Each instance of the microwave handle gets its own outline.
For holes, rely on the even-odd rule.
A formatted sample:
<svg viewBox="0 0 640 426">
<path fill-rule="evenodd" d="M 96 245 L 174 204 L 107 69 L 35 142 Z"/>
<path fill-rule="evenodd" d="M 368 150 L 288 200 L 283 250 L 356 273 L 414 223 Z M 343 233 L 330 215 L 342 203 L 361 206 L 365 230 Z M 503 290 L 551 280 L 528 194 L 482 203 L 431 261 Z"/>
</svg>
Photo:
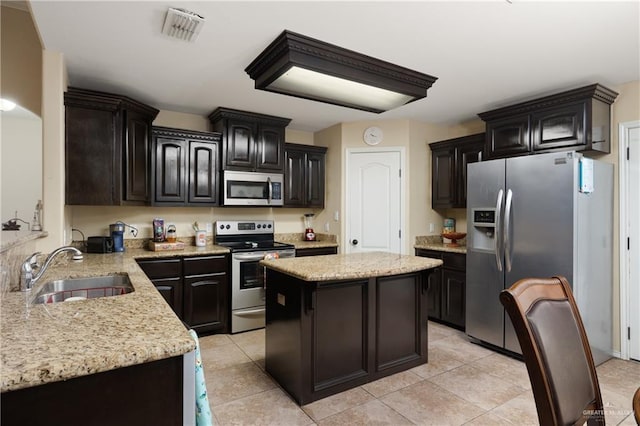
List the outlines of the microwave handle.
<svg viewBox="0 0 640 426">
<path fill-rule="evenodd" d="M 268 203 L 270 204 L 272 201 L 273 193 L 272 182 L 270 178 L 271 177 L 267 177 L 268 189 Z"/>
</svg>

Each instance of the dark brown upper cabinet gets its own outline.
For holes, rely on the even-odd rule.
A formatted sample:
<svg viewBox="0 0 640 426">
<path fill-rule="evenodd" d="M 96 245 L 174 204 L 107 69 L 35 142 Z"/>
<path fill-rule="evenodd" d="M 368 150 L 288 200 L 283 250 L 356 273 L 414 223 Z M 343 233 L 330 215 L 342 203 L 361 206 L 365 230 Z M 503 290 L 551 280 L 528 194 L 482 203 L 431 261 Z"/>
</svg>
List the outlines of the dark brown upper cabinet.
<svg viewBox="0 0 640 426">
<path fill-rule="evenodd" d="M 277 172 L 282 173 L 284 168 L 284 153 L 285 129 L 291 120 L 284 118 L 261 114 L 230 109 L 220 107 L 213 111 L 209 116 L 214 131 L 222 133 L 222 170 L 235 170 L 269 172 Z"/>
<path fill-rule="evenodd" d="M 297 144 L 285 143 L 284 198 L 284 207 L 302 207 L 323 208 L 325 197 L 325 159 L 327 148 L 323 147 Z"/>
<path fill-rule="evenodd" d="M 486 150 L 488 158 L 500 158 L 544 152 L 570 150 L 605 154 L 610 152 L 610 106 L 619 94 L 598 84 L 588 86 L 482 113 L 478 116 L 486 122 Z"/>
<path fill-rule="evenodd" d="M 485 144 L 485 133 L 472 135 L 433 143 L 429 145 L 432 152 L 432 208 L 436 209 L 449 208 L 466 208 L 466 202 L 467 164 L 481 161 Z"/>
<path fill-rule="evenodd" d="M 156 205 L 193 206 L 218 206 L 219 198 L 220 148 L 221 135 L 217 133 L 192 131 L 162 127 L 153 127 L 153 149 L 154 154 L 152 163 L 153 185 L 153 198 L 152 203 Z"/>
<path fill-rule="evenodd" d="M 65 164 L 66 180 L 65 185 L 66 205 L 137 205 L 148 204 L 151 197 L 150 170 L 151 123 L 160 111 L 125 96 L 70 87 L 64 96 L 65 110 Z"/>
</svg>

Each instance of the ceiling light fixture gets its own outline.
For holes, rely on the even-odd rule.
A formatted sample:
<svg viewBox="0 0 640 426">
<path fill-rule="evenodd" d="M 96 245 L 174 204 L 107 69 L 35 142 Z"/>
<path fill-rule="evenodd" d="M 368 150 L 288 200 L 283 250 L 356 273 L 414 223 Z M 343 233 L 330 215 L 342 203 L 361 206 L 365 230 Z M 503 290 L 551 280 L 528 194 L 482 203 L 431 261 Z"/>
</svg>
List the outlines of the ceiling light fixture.
<svg viewBox="0 0 640 426">
<path fill-rule="evenodd" d="M 0 111 L 9 111 L 13 110 L 16 106 L 16 103 L 9 100 L 8 99 L 0 98 Z"/>
<path fill-rule="evenodd" d="M 168 36 L 191 42 L 195 42 L 198 37 L 204 23 L 205 18 L 193 12 L 188 11 L 184 9 L 174 8 L 169 8 L 163 26 L 162 33 Z"/>
<path fill-rule="evenodd" d="M 299 34 L 285 30 L 244 70 L 255 82 L 255 88 L 262 90 L 378 113 L 389 110 L 425 97 L 427 90 L 435 82 L 437 78 Z"/>
</svg>

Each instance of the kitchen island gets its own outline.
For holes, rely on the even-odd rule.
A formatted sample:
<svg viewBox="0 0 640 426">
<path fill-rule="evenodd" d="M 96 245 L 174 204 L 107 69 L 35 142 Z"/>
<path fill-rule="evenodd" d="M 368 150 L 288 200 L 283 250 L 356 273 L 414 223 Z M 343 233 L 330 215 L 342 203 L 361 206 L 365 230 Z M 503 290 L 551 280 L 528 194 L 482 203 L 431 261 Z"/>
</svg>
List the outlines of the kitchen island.
<svg viewBox="0 0 640 426">
<path fill-rule="evenodd" d="M 427 362 L 427 315 L 426 294 L 430 270 L 442 264 L 442 260 L 378 252 L 266 260 L 261 262 L 266 268 L 266 302 L 265 365 L 267 372 L 300 404 L 305 404 Z"/>
<path fill-rule="evenodd" d="M 2 424 L 90 424 L 94 425 L 127 424 L 188 424 L 193 417 L 194 397 L 182 392 L 192 386 L 186 378 L 193 375 L 195 343 L 184 326 L 137 264 L 137 258 L 193 254 L 228 253 L 227 249 L 215 245 L 203 248 L 189 247 L 183 252 L 152 252 L 140 249 L 108 254 L 85 254 L 82 263 L 68 262 L 61 255 L 40 280 L 34 291 L 42 284 L 54 279 L 122 274 L 129 276 L 134 291 L 124 295 L 50 304 L 29 304 L 25 292 L 11 292 L 1 295 L 1 378 Z"/>
</svg>

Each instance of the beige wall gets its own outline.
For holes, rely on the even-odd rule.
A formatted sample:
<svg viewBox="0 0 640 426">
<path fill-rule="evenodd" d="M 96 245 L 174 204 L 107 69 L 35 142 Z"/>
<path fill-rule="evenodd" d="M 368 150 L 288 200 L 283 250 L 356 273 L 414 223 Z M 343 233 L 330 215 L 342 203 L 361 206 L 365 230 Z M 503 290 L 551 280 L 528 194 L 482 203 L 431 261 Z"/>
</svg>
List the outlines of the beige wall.
<svg viewBox="0 0 640 426">
<path fill-rule="evenodd" d="M 31 222 L 37 201 L 42 197 L 42 137 L 42 119 L 22 108 L 23 115 L 18 116 L 12 115 L 16 110 L 9 112 L 0 112 L 1 121 L 0 132 L 0 165 L 2 187 L 0 196 L 1 216 L 2 222 L 17 217 Z M 25 171 L 29 171 L 28 177 L 17 181 L 14 177 L 23 175 Z M 28 229 L 24 225 L 22 229 Z"/>
<path fill-rule="evenodd" d="M 42 46 L 29 12 L 3 6 L 0 10 L 0 43 L 0 76 L 0 97 L 12 100 L 37 115 L 41 117 L 42 73 Z"/>
<path fill-rule="evenodd" d="M 308 145 L 314 145 L 314 133 L 305 131 L 301 131 L 292 129 L 286 129 L 285 134 L 285 138 L 286 142 L 293 143 Z"/>
<path fill-rule="evenodd" d="M 67 76 L 64 58 L 61 53 L 45 50 L 43 54 L 42 110 L 43 128 L 43 166 L 42 170 L 43 180 L 43 229 L 48 232 L 48 237 L 37 241 L 37 248 L 44 252 L 48 252 L 71 241 L 71 235 L 70 208 L 65 205 L 65 121 L 64 96 L 67 86 Z"/>
<path fill-rule="evenodd" d="M 163 110 L 161 110 L 152 124 L 155 126 L 161 126 L 177 128 L 196 131 L 210 131 L 210 123 L 207 117 L 197 115 L 178 112 Z"/>
<path fill-rule="evenodd" d="M 327 147 L 327 152 L 325 162 L 325 208 L 317 213 L 315 220 L 316 228 L 316 232 L 327 232 L 336 235 L 340 243 L 343 234 L 342 227 L 342 189 L 343 185 L 342 180 L 342 124 L 337 124 L 314 134 L 314 139 L 315 145 Z M 338 214 L 338 220 L 334 219 L 336 211 Z"/>
</svg>

